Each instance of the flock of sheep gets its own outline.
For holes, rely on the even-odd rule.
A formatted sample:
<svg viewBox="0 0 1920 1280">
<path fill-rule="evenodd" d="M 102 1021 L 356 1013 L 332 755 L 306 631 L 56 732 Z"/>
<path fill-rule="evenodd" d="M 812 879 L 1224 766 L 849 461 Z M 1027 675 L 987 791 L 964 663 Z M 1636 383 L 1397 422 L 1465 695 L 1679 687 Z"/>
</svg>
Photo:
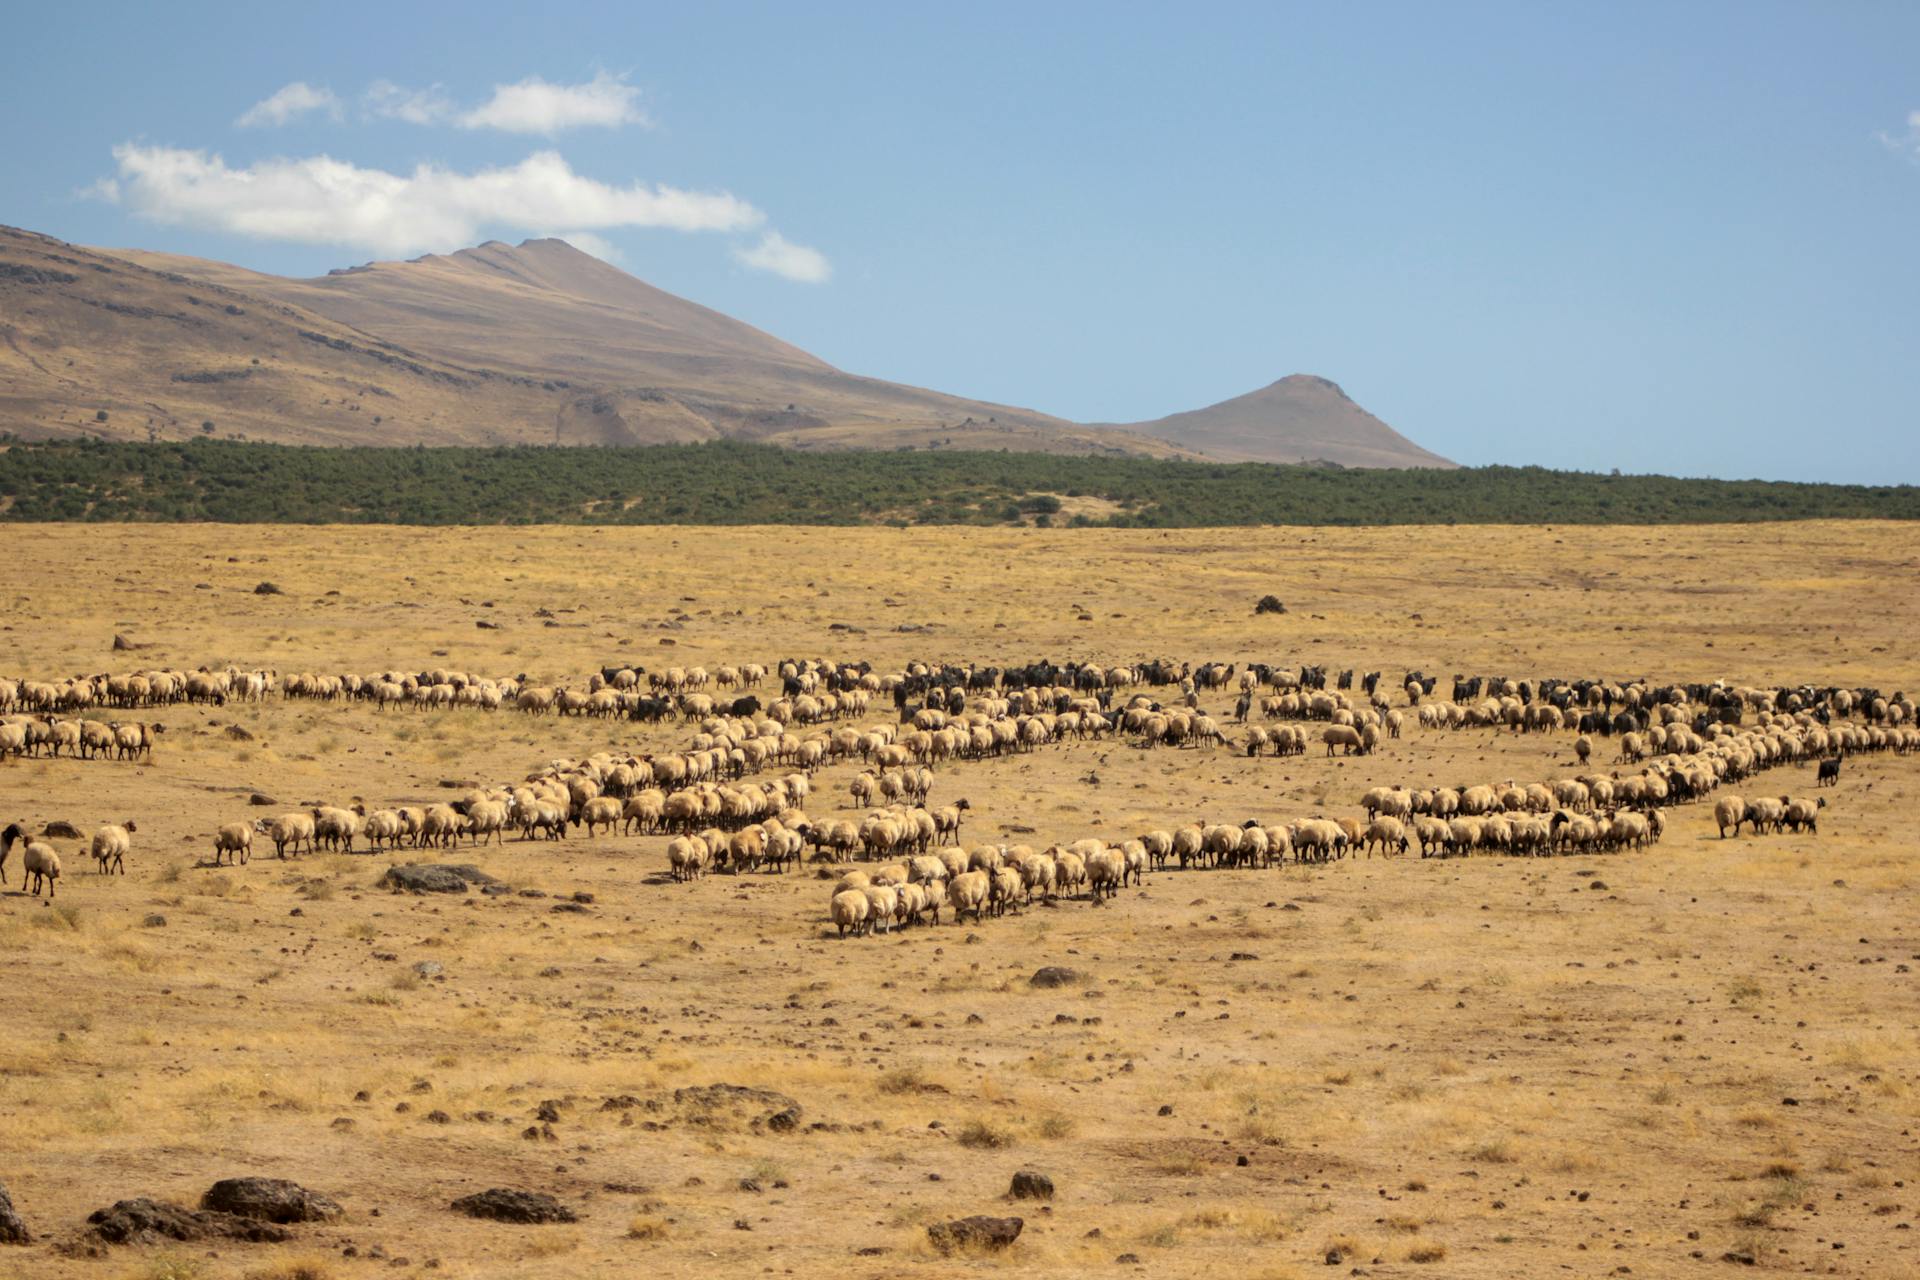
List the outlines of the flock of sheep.
<svg viewBox="0 0 1920 1280">
<path fill-rule="evenodd" d="M 0 754 L 147 759 L 162 725 L 89 719 L 92 710 L 301 698 L 423 710 L 460 707 L 645 720 L 679 718 L 699 726 L 682 750 L 549 761 L 515 782 L 474 787 L 453 800 L 415 806 L 320 805 L 220 827 L 213 837 L 213 863 L 247 863 L 258 838 L 279 854 L 454 848 L 457 844 L 565 838 L 570 832 L 667 835 L 667 874 L 688 882 L 715 870 L 784 872 L 814 859 L 880 861 L 878 869 L 852 871 L 834 887 L 828 916 L 842 934 L 881 933 L 950 913 L 977 920 L 1058 896 L 1109 897 L 1153 869 L 1265 867 L 1367 854 L 1578 853 L 1649 847 L 1667 830 L 1666 806 L 1697 800 L 1774 765 L 1819 761 L 1825 783 L 1849 754 L 1920 748 L 1912 701 L 1867 690 L 1453 678 L 1452 697 L 1435 697 L 1436 679 L 1409 671 L 1397 706 L 1377 673 L 1331 675 L 1322 668 L 1156 662 L 1117 667 L 1040 663 L 1009 669 L 920 664 L 885 673 L 866 665 L 793 659 L 775 665 L 600 670 L 575 687 L 441 669 L 360 676 L 247 670 L 147 671 L 46 681 L 0 679 Z M 1304 755 L 1313 739 L 1302 723 L 1315 721 L 1326 752 L 1367 753 L 1409 729 L 1576 733 L 1574 755 L 1588 767 L 1599 739 L 1617 738 L 1616 763 L 1641 766 L 1629 775 L 1588 771 L 1546 782 L 1374 788 L 1361 798 L 1362 818 L 1192 823 L 1113 843 L 1095 838 L 1046 847 L 957 843 L 968 802 L 931 806 L 937 769 L 1074 740 L 1122 739 L 1143 748 L 1224 746 L 1254 755 Z M 1714 809 L 1720 832 L 1815 831 L 1824 800 L 1720 797 Z M 36 894 L 60 878 L 58 851 L 14 823 L 0 842 L 0 881 L 16 844 Z M 804 810 L 818 769 L 856 760 L 864 767 L 847 784 L 854 815 L 813 820 Z M 135 823 L 104 826 L 87 846 L 101 871 L 124 871 Z M 1240 698 L 1226 721 L 1201 710 L 1199 695 L 1238 686 Z M 890 697 L 897 720 L 833 727 Z M 772 678 L 781 692 L 766 702 L 749 693 Z"/>
</svg>

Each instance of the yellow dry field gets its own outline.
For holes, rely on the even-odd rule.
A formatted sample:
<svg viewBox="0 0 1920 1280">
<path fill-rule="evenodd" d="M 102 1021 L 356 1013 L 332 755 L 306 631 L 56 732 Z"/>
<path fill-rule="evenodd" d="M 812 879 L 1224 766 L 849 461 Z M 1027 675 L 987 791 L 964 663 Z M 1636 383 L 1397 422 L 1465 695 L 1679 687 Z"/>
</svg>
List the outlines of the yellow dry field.
<svg viewBox="0 0 1920 1280">
<path fill-rule="evenodd" d="M 809 872 L 667 882 L 663 837 L 597 837 L 430 854 L 329 855 L 210 868 L 210 834 L 264 791 L 280 804 L 433 802 L 448 781 L 516 779 L 560 755 L 680 746 L 692 729 L 465 711 L 407 713 L 279 701 L 138 713 L 168 726 L 151 764 L 18 759 L 0 766 L 0 820 L 139 823 L 127 876 L 96 877 L 70 840 L 55 906 L 21 894 L 16 860 L 0 908 L 7 977 L 0 1055 L 0 1177 L 40 1240 L 0 1252 L 0 1274 L 27 1277 L 622 1277 L 638 1275 L 1669 1276 L 1716 1274 L 1749 1257 L 1760 1270 L 1877 1278 L 1920 1274 L 1919 757 L 1852 758 L 1815 835 L 1716 838 L 1705 805 L 1673 809 L 1666 841 L 1650 851 L 1575 858 L 1351 858 L 1322 868 L 1158 873 L 1103 907 L 1067 899 L 998 919 L 838 941 L 824 921 L 831 886 Z M 603 663 L 710 664 L 808 656 L 871 662 L 1210 659 L 1512 675 L 1869 684 L 1890 692 L 1920 685 L 1920 530 L 1837 523 L 1723 528 L 1117 531 L 27 528 L 0 529 L 0 674 L 42 676 L 207 663 L 337 672 L 442 666 L 579 684 Z M 938 770 L 932 801 L 971 800 L 963 843 L 1114 838 L 1186 822 L 1352 815 L 1366 786 L 1550 779 L 1575 772 L 1570 736 L 1412 732 L 1365 759 L 1248 759 L 1232 752 L 1085 742 Z M 286 1176 L 344 1202 L 340 1221 L 295 1228 L 296 1242 L 70 1252 L 88 1212 L 130 1196 L 193 1202 L 218 1177 Z M 530 895 L 403 896 L 375 887 L 387 864 L 412 857 L 473 863 Z M 550 1192 L 581 1213 L 575 1225 L 523 1227 L 465 1220 L 448 1202 L 494 1185 Z M 1019 1243 L 996 1257 L 937 1257 L 926 1224 L 978 1213 L 1024 1216 Z M 719 1082 L 777 1091 L 803 1108 L 798 1132 L 755 1127 L 764 1105 L 701 1107 L 675 1090 Z M 848 816 L 851 765 L 816 776 L 813 817 Z M 1813 793 L 1812 769 L 1789 765 L 1741 786 L 1751 794 Z M 1013 1172 L 1050 1174 L 1051 1204 L 1005 1200 Z M 1040 965 L 1081 970 L 1080 986 L 1031 988 Z M 1252 603 L 1271 591 L 1290 611 L 1256 619 Z"/>
</svg>

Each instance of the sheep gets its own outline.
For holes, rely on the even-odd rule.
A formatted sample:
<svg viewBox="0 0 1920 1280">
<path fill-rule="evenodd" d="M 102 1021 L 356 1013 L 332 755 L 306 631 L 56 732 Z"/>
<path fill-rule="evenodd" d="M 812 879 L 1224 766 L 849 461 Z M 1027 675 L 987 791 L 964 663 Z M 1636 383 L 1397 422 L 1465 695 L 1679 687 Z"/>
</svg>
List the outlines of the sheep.
<svg viewBox="0 0 1920 1280">
<path fill-rule="evenodd" d="M 1735 835 L 1738 835 L 1740 825 L 1747 819 L 1747 809 L 1744 801 L 1739 796 L 1728 795 L 1720 798 L 1716 803 L 1714 809 L 1715 820 L 1719 830 L 1720 839 L 1726 838 L 1730 826 Z"/>
<path fill-rule="evenodd" d="M 1747 807 L 1747 818 L 1753 834 L 1758 835 L 1772 831 L 1777 832 L 1786 819 L 1786 805 L 1783 798 L 1762 797 L 1750 802 Z"/>
<path fill-rule="evenodd" d="M 0 867 L 4 867 L 5 851 L 17 840 L 24 840 L 23 861 L 23 890 L 37 897 L 44 885 L 49 901 L 55 896 L 55 884 L 61 874 L 61 864 L 56 850 L 48 844 L 28 838 L 23 828 L 17 823 L 9 826 L 0 836 Z"/>
<path fill-rule="evenodd" d="M 1351 726 L 1335 724 L 1328 727 L 1322 734 L 1322 741 L 1326 744 L 1328 757 L 1333 757 L 1336 747 L 1344 748 L 1344 754 L 1351 755 L 1363 748 L 1361 733 Z"/>
<path fill-rule="evenodd" d="M 838 930 L 838 936 L 844 938 L 850 929 L 857 936 L 870 931 L 871 925 L 870 916 L 871 910 L 868 898 L 860 889 L 848 889 L 835 893 L 830 902 L 831 918 Z"/>
<path fill-rule="evenodd" d="M 124 824 L 102 826 L 93 836 L 90 846 L 91 855 L 95 859 L 98 873 L 105 874 L 112 870 L 125 875 L 124 857 L 131 849 L 130 834 L 138 830 L 135 822 L 129 818 Z"/>
<path fill-rule="evenodd" d="M 306 852 L 314 851 L 315 829 L 315 820 L 309 813 L 297 812 L 282 815 L 260 828 L 264 833 L 269 834 L 275 846 L 277 856 L 284 859 L 290 847 L 295 854 L 302 852 L 301 845 L 306 845 Z"/>
<path fill-rule="evenodd" d="M 510 809 L 506 801 L 487 799 L 470 804 L 467 814 L 467 832 L 474 843 L 504 843 L 504 833 L 510 818 Z"/>
<path fill-rule="evenodd" d="M 360 815 L 351 810 L 334 807 L 324 806 L 313 810 L 313 840 L 326 842 L 331 847 L 343 852 L 351 853 L 353 840 L 359 831 L 361 820 Z M 434 806 L 429 814 L 441 809 L 446 806 Z"/>
<path fill-rule="evenodd" d="M 685 835 L 676 837 L 668 843 L 667 852 L 672 878 L 677 881 L 688 881 L 698 878 L 704 871 L 708 860 L 709 852 L 705 841 L 697 836 Z"/>
<path fill-rule="evenodd" d="M 213 857 L 215 866 L 222 865 L 223 858 L 229 863 L 242 865 L 250 861 L 251 848 L 255 827 L 243 822 L 222 825 L 214 835 Z M 277 831 L 274 836 L 277 845 L 283 844 Z"/>
<path fill-rule="evenodd" d="M 952 877 L 947 883 L 947 894 L 956 922 L 960 922 L 968 911 L 972 911 L 976 922 L 982 920 L 992 894 L 993 884 L 991 873 L 985 870 L 971 870 Z"/>
<path fill-rule="evenodd" d="M 390 809 L 380 809 L 364 816 L 363 829 L 371 849 L 378 850 L 384 845 L 391 848 L 397 848 L 406 829 L 397 811 Z"/>
<path fill-rule="evenodd" d="M 990 898 L 996 916 L 1015 908 L 1017 899 L 1025 886 L 1021 869 L 1013 866 L 1003 866 L 992 874 Z"/>
<path fill-rule="evenodd" d="M 621 801 L 612 797 L 602 795 L 591 798 L 580 809 L 579 820 L 586 829 L 589 839 L 594 835 L 596 826 L 605 826 L 610 834 L 623 817 L 623 807 Z"/>
<path fill-rule="evenodd" d="M 871 929 L 880 932 L 892 932 L 900 912 L 900 896 L 897 888 L 890 884 L 871 884 L 859 890 L 868 899 L 871 915 Z"/>
<path fill-rule="evenodd" d="M 1103 896 L 1110 897 L 1117 895 L 1126 870 L 1124 859 L 1120 851 L 1109 848 L 1090 856 L 1085 863 L 1086 881 L 1091 895 L 1096 901 Z"/>
<path fill-rule="evenodd" d="M 1383 816 L 1375 819 L 1366 829 L 1363 836 L 1363 843 L 1370 857 L 1374 846 L 1378 845 L 1383 853 L 1394 851 L 1406 853 L 1409 843 L 1403 823 L 1396 818 Z"/>
<path fill-rule="evenodd" d="M 1813 799 L 1795 799 L 1784 796 L 1779 799 L 1784 808 L 1783 822 L 1790 830 L 1797 832 L 1803 827 L 1817 835 L 1817 811 L 1826 806 L 1824 797 Z"/>
</svg>

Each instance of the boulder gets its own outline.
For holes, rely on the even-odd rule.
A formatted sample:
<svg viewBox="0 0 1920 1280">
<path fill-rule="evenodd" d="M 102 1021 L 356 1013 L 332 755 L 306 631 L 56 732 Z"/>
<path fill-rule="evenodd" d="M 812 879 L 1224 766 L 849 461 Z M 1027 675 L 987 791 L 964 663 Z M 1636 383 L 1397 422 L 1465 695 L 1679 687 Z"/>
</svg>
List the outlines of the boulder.
<svg viewBox="0 0 1920 1280">
<path fill-rule="evenodd" d="M 426 864 L 411 864 L 403 866 L 391 866 L 379 882 L 394 889 L 414 892 L 465 893 L 470 884 L 489 885 L 496 883 L 494 878 L 470 865 Z"/>
<path fill-rule="evenodd" d="M 282 589 L 276 584 L 270 581 L 262 581 L 252 590 L 255 595 L 277 595 L 282 594 Z"/>
<path fill-rule="evenodd" d="M 203 1195 L 200 1208 L 271 1223 L 323 1221 L 339 1216 L 342 1206 L 326 1195 L 308 1190 L 289 1180 L 257 1177 L 241 1177 L 219 1180 Z"/>
<path fill-rule="evenodd" d="M 996 1217 L 977 1215 L 966 1218 L 930 1225 L 927 1229 L 930 1242 L 937 1251 L 944 1255 L 960 1252 L 997 1252 L 1010 1246 L 1019 1237 L 1025 1222 L 1021 1217 Z"/>
<path fill-rule="evenodd" d="M 1013 1199 L 1052 1200 L 1054 1193 L 1054 1186 L 1049 1176 L 1034 1170 L 1022 1170 L 1013 1174 L 1009 1194 Z"/>
<path fill-rule="evenodd" d="M 494 1188 L 452 1201 L 451 1208 L 470 1217 L 521 1224 L 566 1223 L 577 1221 L 577 1215 L 550 1195 L 506 1188 Z"/>
<path fill-rule="evenodd" d="M 116 1202 L 112 1207 L 97 1210 L 87 1218 L 88 1235 L 103 1243 L 121 1245 L 148 1245 L 168 1240 L 184 1242 L 219 1239 L 261 1243 L 283 1242 L 293 1237 L 284 1227 L 219 1212 L 195 1210 L 145 1197 Z"/>
<path fill-rule="evenodd" d="M 1073 984 L 1081 981 L 1081 974 L 1076 970 L 1062 966 L 1048 966 L 1039 969 L 1029 978 L 1030 986 L 1041 988 L 1056 988 Z"/>
<path fill-rule="evenodd" d="M 31 1243 L 32 1237 L 30 1232 L 16 1210 L 5 1187 L 0 1184 L 0 1244 L 22 1245 Z"/>
<path fill-rule="evenodd" d="M 75 825 L 62 819 L 45 824 L 41 834 L 50 838 L 73 839 L 80 838 L 81 833 Z"/>
</svg>

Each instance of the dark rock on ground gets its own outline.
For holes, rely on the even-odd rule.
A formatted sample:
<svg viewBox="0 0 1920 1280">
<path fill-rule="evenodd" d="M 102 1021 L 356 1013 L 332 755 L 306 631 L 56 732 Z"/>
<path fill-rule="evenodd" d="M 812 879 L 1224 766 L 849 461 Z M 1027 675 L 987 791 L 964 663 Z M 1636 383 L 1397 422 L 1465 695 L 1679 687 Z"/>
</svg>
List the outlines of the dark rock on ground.
<svg viewBox="0 0 1920 1280">
<path fill-rule="evenodd" d="M 54 838 L 75 839 L 79 838 L 81 833 L 78 828 L 71 823 L 63 820 L 57 820 L 46 824 L 42 831 L 43 836 Z"/>
<path fill-rule="evenodd" d="M 932 1224 L 927 1228 L 929 1239 L 936 1250 L 943 1254 L 965 1251 L 997 1251 L 1007 1248 L 1018 1238 L 1024 1226 L 1024 1219 L 1017 1217 L 996 1217 L 978 1215 L 967 1218 Z"/>
<path fill-rule="evenodd" d="M 1013 1175 L 1009 1193 L 1012 1198 L 1019 1199 L 1052 1200 L 1054 1193 L 1053 1182 L 1048 1175 L 1032 1170 L 1020 1170 Z"/>
<path fill-rule="evenodd" d="M 465 893 L 469 884 L 488 885 L 496 883 L 495 879 L 472 865 L 414 864 L 390 867 L 379 883 L 393 888 L 417 893 L 426 892 Z"/>
<path fill-rule="evenodd" d="M 0 1184 L 0 1244 L 15 1244 L 22 1245 L 31 1243 L 32 1237 L 30 1232 L 16 1210 L 5 1187 Z"/>
<path fill-rule="evenodd" d="M 169 1240 L 185 1242 L 220 1239 L 259 1243 L 284 1242 L 292 1237 L 284 1227 L 219 1212 L 188 1209 L 178 1205 L 145 1198 L 118 1201 L 115 1205 L 96 1211 L 87 1218 L 88 1234 L 103 1243 L 144 1245 Z"/>
<path fill-rule="evenodd" d="M 252 590 L 255 595 L 275 595 L 282 594 L 282 588 L 270 581 L 262 581 Z"/>
<path fill-rule="evenodd" d="M 696 1114 L 694 1119 L 711 1121 L 719 1113 L 730 1111 L 755 1113 L 754 1123 L 783 1131 L 797 1126 L 803 1110 L 795 1099 L 772 1090 L 722 1083 L 676 1089 L 673 1096 L 675 1104 Z"/>
<path fill-rule="evenodd" d="M 274 1223 L 324 1221 L 340 1215 L 342 1207 L 327 1195 L 311 1191 L 289 1180 L 255 1177 L 222 1179 L 207 1190 L 200 1201 L 202 1209 Z"/>
<path fill-rule="evenodd" d="M 1078 971 L 1067 967 L 1057 966 L 1047 966 L 1036 971 L 1029 980 L 1031 986 L 1043 988 L 1056 988 L 1078 982 L 1081 976 Z"/>
<path fill-rule="evenodd" d="M 256 792 L 249 795 L 249 804 L 258 807 L 276 807 L 279 803 L 275 798 Z"/>
<path fill-rule="evenodd" d="M 506 1188 L 494 1188 L 452 1202 L 453 1209 L 470 1217 L 514 1223 L 531 1224 L 577 1221 L 577 1215 L 550 1195 Z"/>
</svg>

